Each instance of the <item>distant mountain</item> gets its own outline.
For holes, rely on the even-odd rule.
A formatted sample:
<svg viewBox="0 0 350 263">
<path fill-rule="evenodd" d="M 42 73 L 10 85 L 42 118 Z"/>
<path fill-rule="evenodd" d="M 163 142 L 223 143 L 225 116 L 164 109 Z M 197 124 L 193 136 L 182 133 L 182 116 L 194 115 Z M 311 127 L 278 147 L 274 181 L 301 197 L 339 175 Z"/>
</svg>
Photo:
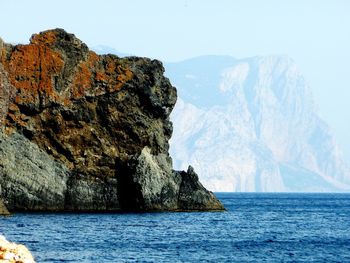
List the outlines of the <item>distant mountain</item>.
<svg viewBox="0 0 350 263">
<path fill-rule="evenodd" d="M 254 57 L 240 60 L 225 56 L 204 56 L 177 63 L 166 64 L 166 74 L 178 90 L 179 98 L 172 115 L 174 129 L 170 150 L 176 169 L 185 169 L 190 163 L 194 166 L 205 186 L 214 191 L 298 191 L 305 192 L 346 191 L 350 190 L 350 170 L 343 160 L 340 150 L 327 124 L 317 115 L 309 86 L 293 60 L 285 56 Z"/>
</svg>

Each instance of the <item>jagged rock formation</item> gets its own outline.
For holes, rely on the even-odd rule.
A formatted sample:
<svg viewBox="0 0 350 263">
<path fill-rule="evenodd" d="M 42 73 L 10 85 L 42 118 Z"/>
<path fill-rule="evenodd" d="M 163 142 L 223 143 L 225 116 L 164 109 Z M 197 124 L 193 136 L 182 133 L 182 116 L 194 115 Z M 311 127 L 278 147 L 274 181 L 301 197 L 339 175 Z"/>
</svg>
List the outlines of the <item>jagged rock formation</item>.
<svg viewBox="0 0 350 263">
<path fill-rule="evenodd" d="M 231 57 L 221 56 L 208 56 L 166 65 L 166 74 L 178 89 L 179 99 L 172 114 L 174 129 L 170 151 L 176 169 L 182 169 L 191 163 L 201 175 L 201 180 L 205 186 L 214 191 L 286 191 L 317 192 L 350 191 L 350 171 L 343 159 L 337 143 L 328 126 L 318 115 L 314 105 L 310 88 L 293 60 L 286 56 L 276 56 L 256 57 L 237 60 Z"/>
<path fill-rule="evenodd" d="M 169 115 L 176 102 L 176 90 L 163 75 L 164 69 L 159 61 L 136 57 L 122 58 L 112 55 L 99 56 L 74 36 L 60 29 L 56 29 L 33 35 L 28 45 L 20 45 L 14 46 L 2 43 L 0 58 L 1 95 L 5 99 L 0 100 L 0 117 L 2 121 L 0 136 L 0 174 L 1 196 L 6 201 L 9 210 L 69 210 L 92 211 L 145 210 L 223 210 L 221 203 L 201 185 L 191 169 L 187 172 L 177 172 L 172 170 L 172 162 L 168 152 L 169 147 L 168 142 L 172 133 L 172 124 L 169 119 Z M 192 195 L 189 190 L 197 194 Z"/>
<path fill-rule="evenodd" d="M 0 262 L 15 263 L 35 263 L 35 261 L 29 250 L 23 245 L 18 244 L 7 241 L 5 237 L 1 235 L 0 236 Z"/>
</svg>

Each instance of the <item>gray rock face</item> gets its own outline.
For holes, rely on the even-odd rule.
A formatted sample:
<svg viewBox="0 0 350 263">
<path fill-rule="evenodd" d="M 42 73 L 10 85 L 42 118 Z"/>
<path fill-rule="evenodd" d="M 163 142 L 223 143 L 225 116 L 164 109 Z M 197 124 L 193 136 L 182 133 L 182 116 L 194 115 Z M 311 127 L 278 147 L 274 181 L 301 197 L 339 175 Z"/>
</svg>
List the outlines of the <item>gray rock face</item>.
<svg viewBox="0 0 350 263">
<path fill-rule="evenodd" d="M 8 79 L 7 74 L 3 67 L 1 63 L 0 64 L 0 125 L 2 126 L 8 112 L 9 103 L 12 98 L 11 93 L 12 90 Z M 0 45 L 1 47 L 1 43 L 0 41 Z"/>
<path fill-rule="evenodd" d="M 129 163 L 129 169 L 131 177 L 131 181 L 136 185 L 136 196 L 142 197 L 137 200 L 139 206 L 143 207 L 148 210 L 156 210 L 165 207 L 168 209 L 177 209 L 177 199 L 181 180 L 179 177 L 172 173 L 172 168 L 168 160 L 168 156 L 162 154 L 155 156 L 152 154 L 149 148 L 145 147 L 142 151 L 140 155 L 132 159 Z"/>
<path fill-rule="evenodd" d="M 172 128 L 169 116 L 177 100 L 176 90 L 163 75 L 164 69 L 159 61 L 136 57 L 122 58 L 111 55 L 99 56 L 88 49 L 86 45 L 60 28 L 33 35 L 29 45 L 3 45 L 0 54 L 0 107 L 0 176 L 1 196 L 10 211 L 23 210 L 58 211 L 107 211 L 134 210 L 138 211 L 159 210 L 223 210 L 219 201 L 191 176 L 184 180 L 186 172 L 174 172 L 168 151 Z M 196 191 L 196 205 L 191 207 L 192 202 L 184 203 L 184 196 L 190 200 L 192 190 Z M 187 187 L 185 182 L 193 183 L 194 187 Z"/>
<path fill-rule="evenodd" d="M 9 136 L 0 133 L 0 165 L 0 175 L 1 195 L 7 202 L 8 208 L 12 210 L 63 210 L 65 202 L 65 193 L 67 188 L 68 170 L 61 164 L 57 162 L 50 156 L 35 145 L 22 135 L 15 133 Z"/>
<path fill-rule="evenodd" d="M 120 204 L 119 204 L 117 188 L 118 188 L 117 180 L 114 178 L 106 178 L 104 181 L 99 178 L 95 178 L 83 177 L 71 174 L 67 183 L 67 189 L 65 202 L 65 206 L 64 210 L 71 211 L 116 211 L 121 210 Z"/>
</svg>

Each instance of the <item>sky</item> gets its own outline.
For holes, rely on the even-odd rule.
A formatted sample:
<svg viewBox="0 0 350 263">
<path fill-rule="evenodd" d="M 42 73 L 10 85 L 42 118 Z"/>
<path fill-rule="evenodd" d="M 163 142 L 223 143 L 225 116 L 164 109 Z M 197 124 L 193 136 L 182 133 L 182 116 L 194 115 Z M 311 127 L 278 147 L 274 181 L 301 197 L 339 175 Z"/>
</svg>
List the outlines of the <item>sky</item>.
<svg viewBox="0 0 350 263">
<path fill-rule="evenodd" d="M 314 98 L 321 116 L 331 127 L 349 163 L 350 163 L 350 29 L 350 0 L 194 0 L 126 0 L 103 0 L 99 1 L 85 0 L 62 0 L 58 1 L 38 0 L 0 0 L 1 13 L 0 20 L 0 36 L 4 41 L 12 43 L 27 43 L 31 35 L 44 30 L 58 27 L 74 34 L 90 46 L 105 45 L 122 52 L 159 59 L 166 62 L 174 62 L 202 55 L 228 55 L 238 58 L 242 58 L 260 55 L 283 54 L 293 58 L 304 74 L 313 91 Z"/>
</svg>

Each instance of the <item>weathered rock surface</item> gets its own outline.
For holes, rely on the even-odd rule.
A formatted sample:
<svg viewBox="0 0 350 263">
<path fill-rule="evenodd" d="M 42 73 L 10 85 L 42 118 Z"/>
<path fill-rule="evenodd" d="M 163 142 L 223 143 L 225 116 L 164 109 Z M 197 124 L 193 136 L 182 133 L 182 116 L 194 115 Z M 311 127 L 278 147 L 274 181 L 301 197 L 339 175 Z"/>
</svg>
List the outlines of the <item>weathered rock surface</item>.
<svg viewBox="0 0 350 263">
<path fill-rule="evenodd" d="M 10 214 L 8 210 L 7 209 L 7 208 L 1 199 L 0 200 L 0 215 L 8 215 Z"/>
<path fill-rule="evenodd" d="M 24 263 L 35 263 L 34 259 L 29 250 L 23 245 L 21 245 L 7 241 L 5 237 L 0 235 L 0 262 L 15 263 L 21 262 Z"/>
<path fill-rule="evenodd" d="M 55 29 L 33 35 L 28 45 L 12 46 L 1 42 L 0 51 L 0 182 L 1 190 L 0 194 L 10 211 L 22 210 L 67 211 L 174 210 L 223 210 L 221 203 L 198 182 L 198 178 L 190 168 L 188 172 L 177 172 L 172 170 L 172 161 L 168 152 L 172 128 L 169 116 L 177 100 L 176 90 L 163 75 L 164 69 L 159 61 L 136 57 L 122 58 L 112 55 L 97 55 L 73 35 L 59 29 Z"/>
</svg>

